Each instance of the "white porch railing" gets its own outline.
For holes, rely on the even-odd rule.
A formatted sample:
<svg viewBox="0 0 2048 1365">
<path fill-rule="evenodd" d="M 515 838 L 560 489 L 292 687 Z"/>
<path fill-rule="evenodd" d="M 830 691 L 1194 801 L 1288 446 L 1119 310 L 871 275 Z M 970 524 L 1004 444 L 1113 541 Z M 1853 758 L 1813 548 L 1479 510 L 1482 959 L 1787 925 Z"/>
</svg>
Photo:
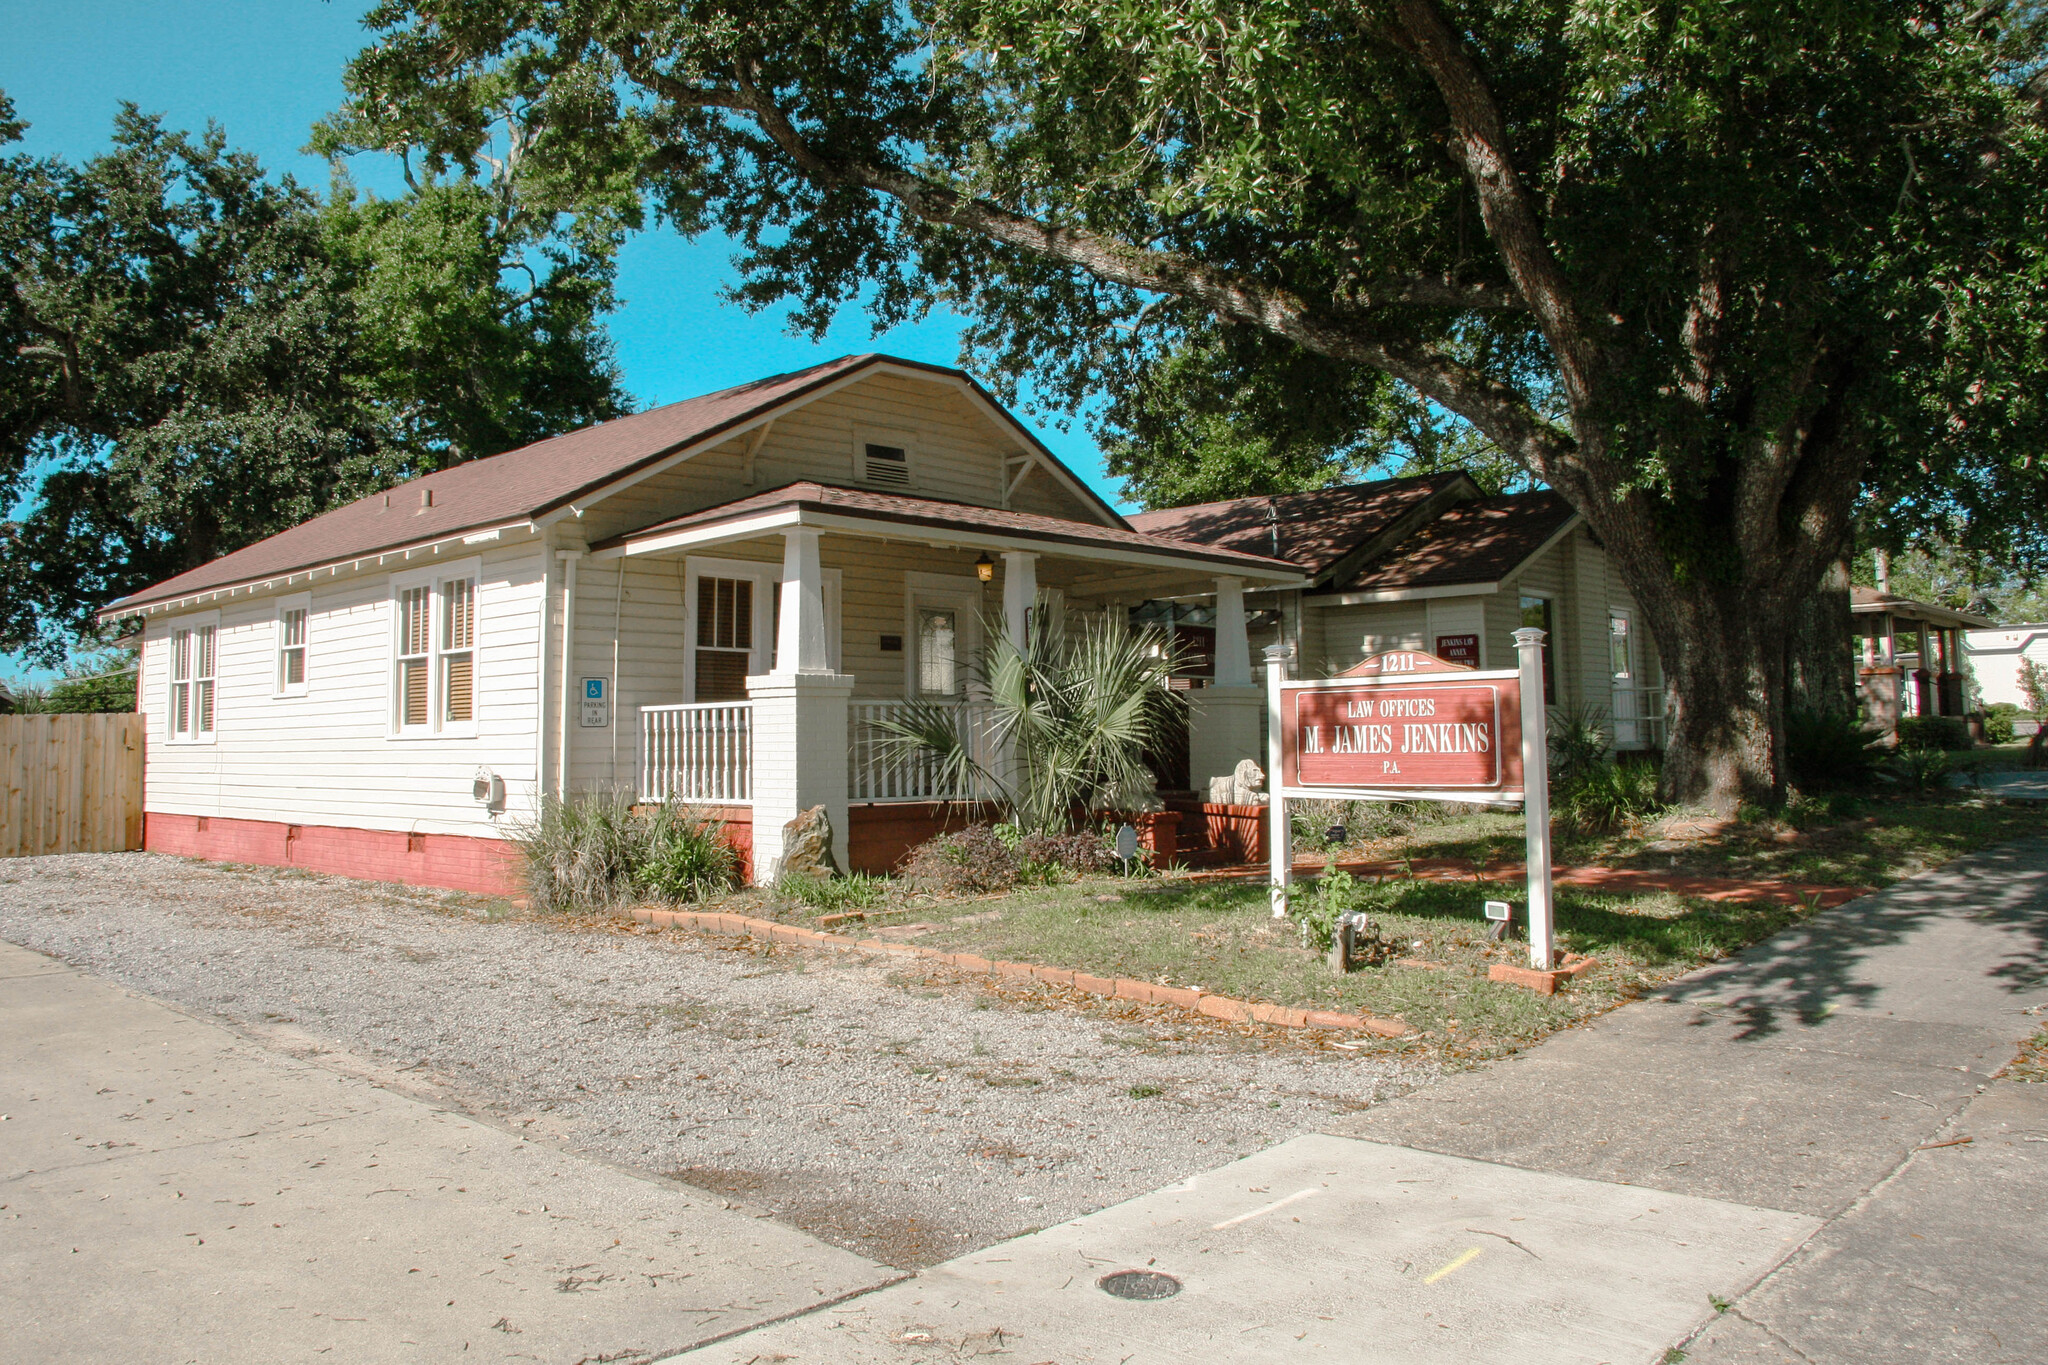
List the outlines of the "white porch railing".
<svg viewBox="0 0 2048 1365">
<path fill-rule="evenodd" d="M 929 756 L 901 754 L 876 723 L 902 719 L 910 703 L 893 701 L 850 703 L 848 719 L 849 749 L 848 799 L 858 802 L 960 800 L 984 799 L 991 794 L 978 782 L 963 790 L 941 780 L 936 764 Z M 995 767 L 994 708 L 985 705 L 963 704 L 952 708 L 958 730 L 976 761 L 989 770 Z"/>
<path fill-rule="evenodd" d="M 654 802 L 670 799 L 705 804 L 746 804 L 752 800 L 751 702 L 641 707 L 640 800 Z"/>
<path fill-rule="evenodd" d="M 1617 749 L 1632 750 L 1664 747 L 1667 716 L 1667 693 L 1664 687 L 1636 687 L 1616 686 L 1612 688 L 1611 715 L 1614 745 Z"/>
</svg>

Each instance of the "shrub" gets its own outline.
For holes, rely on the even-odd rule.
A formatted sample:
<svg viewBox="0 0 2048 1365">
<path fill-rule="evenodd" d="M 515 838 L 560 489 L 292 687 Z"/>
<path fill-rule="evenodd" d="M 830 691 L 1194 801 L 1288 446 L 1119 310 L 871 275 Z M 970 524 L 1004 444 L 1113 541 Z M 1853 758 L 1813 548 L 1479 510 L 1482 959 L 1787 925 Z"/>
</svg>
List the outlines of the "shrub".
<svg viewBox="0 0 2048 1365">
<path fill-rule="evenodd" d="M 1960 717 L 1944 716 L 1904 717 L 1898 722 L 1897 729 L 1900 749 L 1965 751 L 1973 746 L 1966 721 Z"/>
<path fill-rule="evenodd" d="M 1912 748 L 1902 746 L 1893 756 L 1888 766 L 1895 779 L 1913 791 L 1932 791 L 1946 786 L 1953 764 L 1946 751 L 1936 748 Z"/>
<path fill-rule="evenodd" d="M 676 903 L 728 888 L 737 877 L 738 857 L 716 826 L 693 817 L 681 806 L 667 805 L 648 815 L 636 814 L 626 792 L 586 792 L 566 800 L 544 795 L 537 815 L 514 827 L 513 840 L 522 855 L 531 904 L 541 910 L 610 910 L 639 896 Z"/>
<path fill-rule="evenodd" d="M 1582 704 L 1569 711 L 1551 718 L 1548 729 L 1549 778 L 1553 794 L 1571 791 L 1585 776 L 1608 764 L 1609 739 L 1605 724 L 1605 713 L 1589 705 Z"/>
<path fill-rule="evenodd" d="M 910 889 L 942 895 L 980 894 L 1007 889 L 1017 884 L 1021 871 L 1015 851 L 989 825 L 973 825 L 961 830 L 943 833 L 914 848 L 900 872 L 900 880 Z"/>
<path fill-rule="evenodd" d="M 1650 762 L 1606 763 L 1584 773 L 1566 795 L 1560 811 L 1568 820 L 1582 829 L 1603 831 L 1620 829 L 1661 809 L 1657 794 L 1658 771 Z"/>
<path fill-rule="evenodd" d="M 718 824 L 696 817 L 675 804 L 665 804 L 650 816 L 639 817 L 645 825 L 633 868 L 634 889 L 643 896 L 673 904 L 701 899 L 730 889 L 738 882 L 739 858 Z"/>
<path fill-rule="evenodd" d="M 1024 836 L 1014 849 L 1025 875 L 1045 876 L 1063 874 L 1086 875 L 1116 870 L 1120 865 L 1112 846 L 1099 834 L 1084 831 L 1059 835 L 1036 834 Z"/>
<path fill-rule="evenodd" d="M 1882 737 L 1881 731 L 1863 726 L 1855 716 L 1842 712 L 1794 708 L 1787 716 L 1786 728 L 1788 765 L 1794 782 L 1804 791 L 1859 785 L 1867 781 L 1880 754 L 1876 746 Z"/>
<path fill-rule="evenodd" d="M 514 841 L 524 860 L 527 886 L 533 907 L 550 911 L 611 909 L 633 896 L 634 869 L 644 837 L 644 823 L 632 813 L 630 799 L 622 792 L 584 793 L 566 800 L 544 794 L 537 814 L 514 828 Z"/>
<path fill-rule="evenodd" d="M 2012 703 L 1995 703 L 1985 709 L 1982 718 L 1983 729 L 1986 741 L 1991 744 L 2000 745 L 2012 742 L 2016 736 L 2015 724 L 2020 709 Z"/>
</svg>

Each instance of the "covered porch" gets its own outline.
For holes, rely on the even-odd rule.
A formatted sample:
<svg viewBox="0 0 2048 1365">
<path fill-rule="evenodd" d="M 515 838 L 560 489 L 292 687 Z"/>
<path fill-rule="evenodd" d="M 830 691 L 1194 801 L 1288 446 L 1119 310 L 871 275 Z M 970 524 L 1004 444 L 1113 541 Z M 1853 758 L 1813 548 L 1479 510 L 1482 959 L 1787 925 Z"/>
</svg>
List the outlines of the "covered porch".
<svg viewBox="0 0 2048 1365">
<path fill-rule="evenodd" d="M 1856 635 L 1859 697 L 1866 721 L 1891 733 L 1900 719 L 1918 717 L 1964 717 L 1970 710 L 1967 666 L 1961 638 L 1965 629 L 1991 625 L 1989 619 L 1975 614 L 1895 596 L 1874 588 L 1853 587 L 1851 609 Z"/>
<path fill-rule="evenodd" d="M 1202 597 L 1215 605 L 1213 684 L 1193 693 L 1186 767 L 1196 789 L 1259 754 L 1264 692 L 1252 670 L 1244 593 L 1298 583 L 1293 567 L 1263 557 L 1033 514 L 805 482 L 629 532 L 590 547 L 590 596 L 615 593 L 611 624 L 619 717 L 611 742 L 632 741 L 630 783 L 642 801 L 674 799 L 719 809 L 730 825 L 746 825 L 756 881 L 774 877 L 785 823 L 812 805 L 827 808 L 841 867 L 880 873 L 948 821 L 965 821 L 989 792 L 953 789 L 928 764 L 891 753 L 879 728 L 915 700 L 950 706 L 970 746 L 994 761 L 991 710 L 976 697 L 973 665 L 994 630 L 1021 639 L 1040 601 L 1055 627 L 1092 614 L 1124 615 L 1148 599 Z"/>
</svg>

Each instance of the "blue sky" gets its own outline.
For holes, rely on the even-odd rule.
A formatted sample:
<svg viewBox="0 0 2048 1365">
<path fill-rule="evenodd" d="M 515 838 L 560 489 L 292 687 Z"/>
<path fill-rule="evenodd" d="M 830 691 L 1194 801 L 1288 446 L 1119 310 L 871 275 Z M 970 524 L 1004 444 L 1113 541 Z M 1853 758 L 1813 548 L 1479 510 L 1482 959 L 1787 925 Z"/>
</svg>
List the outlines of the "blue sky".
<svg viewBox="0 0 2048 1365">
<path fill-rule="evenodd" d="M 104 149 L 118 102 L 129 99 L 176 127 L 198 129 L 211 119 L 223 125 L 232 144 L 255 153 L 267 168 L 324 188 L 328 178 L 324 163 L 301 152 L 312 123 L 340 102 L 342 65 L 365 42 L 359 19 L 369 6 L 356 0 L 82 0 L 0 0 L 0 83 L 30 126 L 24 150 L 77 160 Z M 633 239 L 621 255 L 619 285 L 623 306 L 608 320 L 628 388 L 641 405 L 673 401 L 851 352 L 878 350 L 944 365 L 957 361 L 957 320 L 939 317 L 873 337 L 865 315 L 844 313 L 821 344 L 790 335 L 776 312 L 753 315 L 719 300 L 720 287 L 732 280 L 729 243 L 711 236 L 691 242 L 658 228 Z M 1114 504 L 1123 505 L 1114 482 L 1104 477 L 1099 454 L 1077 424 L 1072 432 L 1037 427 L 1040 438 Z M 394 170 L 357 157 L 350 171 L 359 184 L 387 195 L 398 188 Z M 0 677 L 26 672 L 0 654 Z"/>
</svg>

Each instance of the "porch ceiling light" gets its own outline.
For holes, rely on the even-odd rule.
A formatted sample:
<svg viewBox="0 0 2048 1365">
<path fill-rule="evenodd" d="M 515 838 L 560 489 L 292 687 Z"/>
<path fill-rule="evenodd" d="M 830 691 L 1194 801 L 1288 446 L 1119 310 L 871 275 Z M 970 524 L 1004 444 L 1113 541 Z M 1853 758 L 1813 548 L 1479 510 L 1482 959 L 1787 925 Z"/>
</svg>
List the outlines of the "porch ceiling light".
<svg viewBox="0 0 2048 1365">
<path fill-rule="evenodd" d="M 992 581 L 995 567 L 995 562 L 988 552 L 982 551 L 974 566 L 978 580 L 985 583 Z"/>
</svg>

